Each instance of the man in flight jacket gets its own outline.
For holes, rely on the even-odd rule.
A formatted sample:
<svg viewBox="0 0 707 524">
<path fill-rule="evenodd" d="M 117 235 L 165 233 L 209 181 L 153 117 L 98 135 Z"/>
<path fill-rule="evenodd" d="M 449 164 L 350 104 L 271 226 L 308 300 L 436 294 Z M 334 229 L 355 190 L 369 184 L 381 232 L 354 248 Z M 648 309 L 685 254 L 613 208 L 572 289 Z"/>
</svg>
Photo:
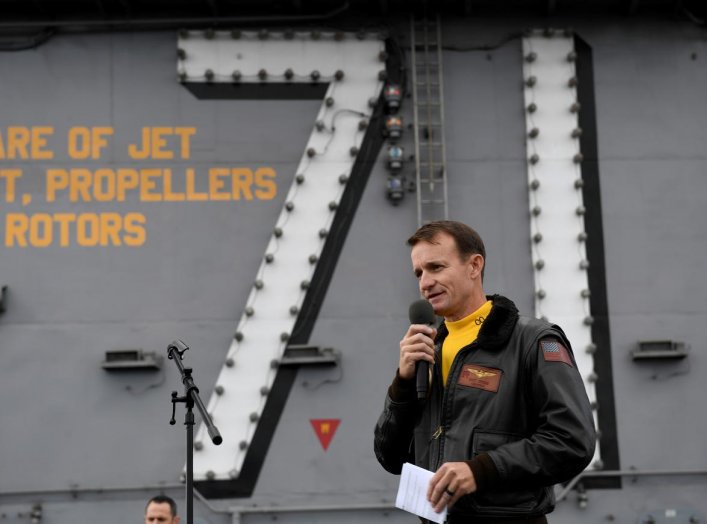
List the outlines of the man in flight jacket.
<svg viewBox="0 0 707 524">
<path fill-rule="evenodd" d="M 406 461 L 435 472 L 428 489 L 428 498 L 437 511 L 449 506 L 448 522 L 546 524 L 546 514 L 554 509 L 553 484 L 569 480 L 590 464 L 594 451 L 596 438 L 590 405 L 568 341 L 561 328 L 544 321 L 520 316 L 513 302 L 499 295 L 486 296 L 482 286 L 485 252 L 482 240 L 474 230 L 459 222 L 443 221 L 423 225 L 407 242 L 412 246 L 411 258 L 422 295 L 444 319 L 438 330 L 431 326 L 412 324 L 400 343 L 400 364 L 385 401 L 385 405 L 375 429 L 375 453 L 385 470 L 398 475 Z M 424 400 L 417 401 L 415 382 L 416 363 L 423 360 L 431 364 L 429 393 Z"/>
</svg>

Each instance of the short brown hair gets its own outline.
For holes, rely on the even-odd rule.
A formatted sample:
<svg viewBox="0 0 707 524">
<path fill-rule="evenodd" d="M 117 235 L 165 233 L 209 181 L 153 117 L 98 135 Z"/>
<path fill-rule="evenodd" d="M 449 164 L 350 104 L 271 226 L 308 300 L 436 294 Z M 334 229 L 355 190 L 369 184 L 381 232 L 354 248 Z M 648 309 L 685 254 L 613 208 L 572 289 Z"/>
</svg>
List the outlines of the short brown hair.
<svg viewBox="0 0 707 524">
<path fill-rule="evenodd" d="M 462 260 L 466 260 L 471 254 L 480 254 L 486 261 L 486 255 L 484 243 L 479 234 L 472 228 L 458 221 L 444 220 L 430 222 L 422 226 L 407 240 L 407 244 L 412 247 L 421 242 L 436 243 L 434 240 L 436 236 L 442 233 L 446 233 L 454 239 L 457 249 Z M 483 281 L 485 263 L 480 274 Z"/>
</svg>

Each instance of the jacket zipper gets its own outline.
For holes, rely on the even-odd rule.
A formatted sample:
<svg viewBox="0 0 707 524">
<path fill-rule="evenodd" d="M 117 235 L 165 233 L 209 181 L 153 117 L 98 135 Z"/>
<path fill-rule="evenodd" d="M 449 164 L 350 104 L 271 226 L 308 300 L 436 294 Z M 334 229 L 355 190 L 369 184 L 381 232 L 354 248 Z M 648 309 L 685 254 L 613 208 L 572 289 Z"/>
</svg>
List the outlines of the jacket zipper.
<svg viewBox="0 0 707 524">
<path fill-rule="evenodd" d="M 446 433 L 447 427 L 449 424 L 446 418 L 447 405 L 449 401 L 448 387 L 455 373 L 455 369 L 462 360 L 464 355 L 471 351 L 477 344 L 476 339 L 473 342 L 459 351 L 455 357 L 450 368 L 447 379 L 447 385 L 443 386 L 442 404 L 440 416 L 440 424 L 432 437 L 433 440 L 439 440 L 438 451 L 437 457 L 433 471 L 437 471 L 441 465 L 443 456 L 445 438 L 439 439 L 442 435 Z M 439 342 L 439 357 L 440 365 L 436 367 L 438 371 L 435 374 L 440 384 L 442 383 L 441 374 L 441 353 L 443 341 Z"/>
</svg>

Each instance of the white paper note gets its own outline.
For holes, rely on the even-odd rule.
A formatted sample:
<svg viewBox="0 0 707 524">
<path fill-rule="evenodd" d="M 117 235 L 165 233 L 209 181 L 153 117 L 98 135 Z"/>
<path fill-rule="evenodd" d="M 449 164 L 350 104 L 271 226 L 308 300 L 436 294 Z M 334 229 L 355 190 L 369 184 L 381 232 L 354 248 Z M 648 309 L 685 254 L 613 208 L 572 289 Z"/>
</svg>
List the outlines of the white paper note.
<svg viewBox="0 0 707 524">
<path fill-rule="evenodd" d="M 409 463 L 405 463 L 402 469 L 400 481 L 395 503 L 396 507 L 417 515 L 421 517 L 441 524 L 445 521 L 447 513 L 446 506 L 443 511 L 439 513 L 435 512 L 432 505 L 427 499 L 427 491 L 431 477 L 434 476 L 432 472 Z"/>
</svg>

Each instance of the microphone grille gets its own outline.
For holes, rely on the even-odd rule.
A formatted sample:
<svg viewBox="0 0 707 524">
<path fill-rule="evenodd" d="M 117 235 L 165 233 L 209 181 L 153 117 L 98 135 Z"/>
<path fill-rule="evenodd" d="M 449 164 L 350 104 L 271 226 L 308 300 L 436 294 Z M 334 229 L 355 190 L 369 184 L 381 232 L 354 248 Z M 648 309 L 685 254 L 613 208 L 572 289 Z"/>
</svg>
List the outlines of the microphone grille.
<svg viewBox="0 0 707 524">
<path fill-rule="evenodd" d="M 409 308 L 409 319 L 411 324 L 434 324 L 436 320 L 435 314 L 433 308 L 430 303 L 423 299 L 421 299 L 412 303 Z"/>
</svg>

